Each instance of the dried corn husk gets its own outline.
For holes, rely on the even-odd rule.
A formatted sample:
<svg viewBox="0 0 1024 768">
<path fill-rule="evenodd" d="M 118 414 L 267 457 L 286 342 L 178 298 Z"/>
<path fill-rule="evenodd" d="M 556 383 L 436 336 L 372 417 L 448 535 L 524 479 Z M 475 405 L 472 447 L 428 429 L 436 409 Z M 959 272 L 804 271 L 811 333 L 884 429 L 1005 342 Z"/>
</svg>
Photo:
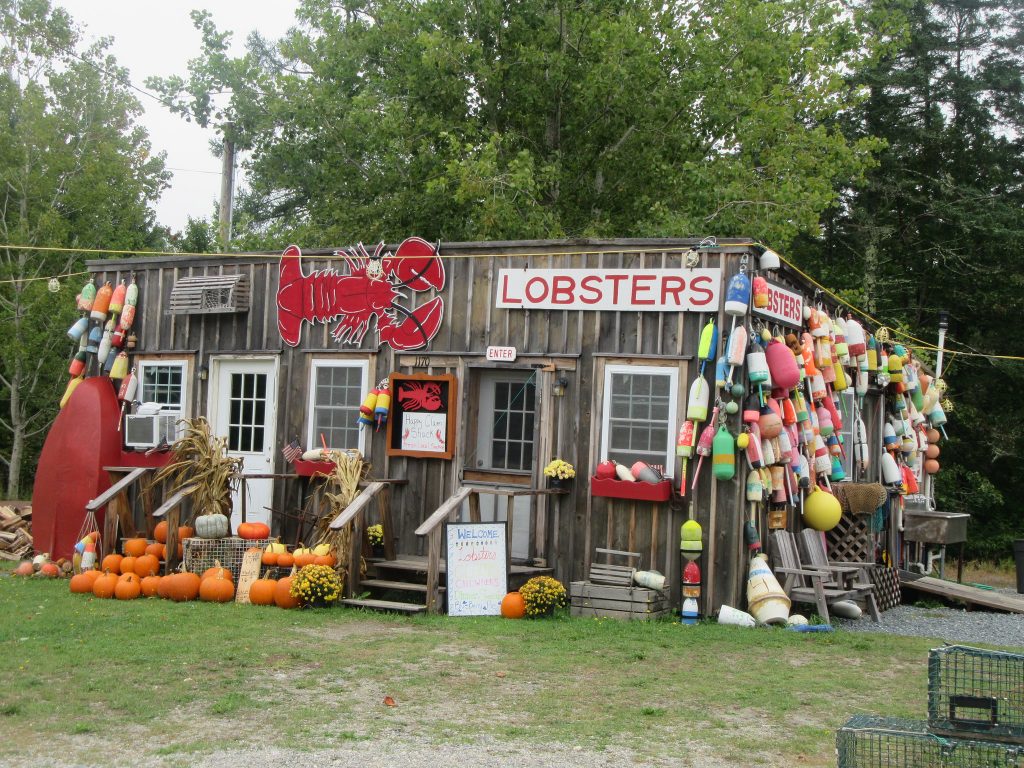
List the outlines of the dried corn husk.
<svg viewBox="0 0 1024 768">
<path fill-rule="evenodd" d="M 317 544 L 328 544 L 337 561 L 336 569 L 344 580 L 347 576 L 348 556 L 352 541 L 352 526 L 348 525 L 340 530 L 331 529 L 330 524 L 359 494 L 359 483 L 367 476 L 371 466 L 363 461 L 360 452 L 352 451 L 332 451 L 330 458 L 335 467 L 325 480 L 324 495 L 329 501 L 329 509 L 327 513 L 319 517 L 315 526 L 314 539 Z M 360 571 L 365 569 L 361 564 Z"/>
<path fill-rule="evenodd" d="M 184 427 L 183 435 L 172 447 L 173 461 L 156 473 L 151 486 L 170 479 L 172 485 L 171 494 L 193 486 L 187 495 L 191 498 L 195 515 L 201 515 L 221 513 L 230 516 L 232 507 L 232 492 L 239 484 L 243 458 L 228 456 L 226 438 L 213 436 L 208 421 L 203 417 L 182 420 Z"/>
</svg>

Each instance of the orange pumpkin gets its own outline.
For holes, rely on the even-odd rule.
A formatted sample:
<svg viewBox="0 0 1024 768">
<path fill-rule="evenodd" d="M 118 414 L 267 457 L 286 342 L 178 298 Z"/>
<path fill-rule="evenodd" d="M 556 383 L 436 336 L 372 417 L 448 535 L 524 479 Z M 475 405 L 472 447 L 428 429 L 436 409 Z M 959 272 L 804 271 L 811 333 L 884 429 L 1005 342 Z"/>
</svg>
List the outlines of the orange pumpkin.
<svg viewBox="0 0 1024 768">
<path fill-rule="evenodd" d="M 510 592 L 502 599 L 500 608 L 502 616 L 506 618 L 519 619 L 524 617 L 526 609 L 525 602 L 519 591 Z"/>
<path fill-rule="evenodd" d="M 207 569 L 201 576 L 201 581 L 205 581 L 210 578 L 224 578 L 233 582 L 233 575 L 231 571 L 221 566 L 219 561 L 215 561 L 215 566 Z"/>
<path fill-rule="evenodd" d="M 156 575 L 142 577 L 140 584 L 142 594 L 146 597 L 153 597 L 158 595 L 159 587 L 163 577 Z"/>
<path fill-rule="evenodd" d="M 332 554 L 315 556 L 313 563 L 315 565 L 324 565 L 333 568 L 337 563 L 336 557 Z"/>
<path fill-rule="evenodd" d="M 275 586 L 274 593 L 274 601 L 277 606 L 281 608 L 288 609 L 297 608 L 299 605 L 299 600 L 290 594 L 290 589 L 292 581 L 292 576 L 287 576 L 278 580 Z"/>
<path fill-rule="evenodd" d="M 310 552 L 306 552 L 294 555 L 294 564 L 296 568 L 300 569 L 308 565 L 313 564 L 317 556 Z"/>
<path fill-rule="evenodd" d="M 17 576 L 32 576 L 35 570 L 31 561 L 22 561 L 17 567 L 14 572 Z"/>
<path fill-rule="evenodd" d="M 58 577 L 60 574 L 60 568 L 55 563 L 49 562 L 42 565 L 39 570 L 39 575 L 43 577 L 54 578 Z"/>
<path fill-rule="evenodd" d="M 275 605 L 275 589 L 278 581 L 265 577 L 256 580 L 251 584 L 249 594 L 249 600 L 251 604 L 258 605 Z"/>
<path fill-rule="evenodd" d="M 118 576 L 113 573 L 107 572 L 95 579 L 93 586 L 93 593 L 96 597 L 107 599 L 114 597 Z"/>
<path fill-rule="evenodd" d="M 160 568 L 160 560 L 153 555 L 145 554 L 135 559 L 134 572 L 141 578 L 158 573 Z"/>
<path fill-rule="evenodd" d="M 70 581 L 70 592 L 80 594 L 92 593 L 94 584 L 97 578 L 103 574 L 96 570 L 87 570 L 72 577 Z"/>
<path fill-rule="evenodd" d="M 270 534 L 270 527 L 261 522 L 246 522 L 240 524 L 237 530 L 237 534 L 240 538 L 249 540 L 264 539 L 269 538 Z"/>
<path fill-rule="evenodd" d="M 158 559 L 158 561 L 165 559 L 165 553 L 166 549 L 165 544 L 157 542 L 157 543 L 150 544 L 146 547 L 145 554 L 152 555 Z"/>
<path fill-rule="evenodd" d="M 137 557 L 145 554 L 148 543 L 146 539 L 142 538 L 133 538 L 124 540 L 123 551 L 126 556 Z"/>
<path fill-rule="evenodd" d="M 195 600 L 199 595 L 201 581 L 199 575 L 188 572 L 180 572 L 172 577 L 172 584 L 169 590 L 169 593 L 172 600 L 179 602 Z"/>
<path fill-rule="evenodd" d="M 261 564 L 269 566 L 277 566 L 279 558 L 279 553 L 271 551 L 264 551 L 261 557 Z"/>
<path fill-rule="evenodd" d="M 135 568 L 136 558 L 132 556 L 126 556 L 122 558 L 119 567 L 120 574 L 135 573 Z"/>
<path fill-rule="evenodd" d="M 168 522 L 165 520 L 161 520 L 156 526 L 154 530 L 154 537 L 158 543 L 166 544 L 168 536 Z"/>
<path fill-rule="evenodd" d="M 172 578 L 174 574 L 169 574 L 160 579 L 158 584 L 156 593 L 159 598 L 166 599 L 171 599 L 170 590 L 173 584 Z"/>
<path fill-rule="evenodd" d="M 234 599 L 235 593 L 234 585 L 232 581 L 222 575 L 214 575 L 203 580 L 200 587 L 199 596 L 202 601 L 226 603 Z"/>
<path fill-rule="evenodd" d="M 295 563 L 295 557 L 290 553 L 284 552 L 286 553 L 279 553 L 277 561 L 277 566 L 280 568 L 291 568 Z"/>
<path fill-rule="evenodd" d="M 110 554 L 103 558 L 101 566 L 101 570 L 116 575 L 121 573 L 121 564 L 123 557 L 118 554 Z"/>
<path fill-rule="evenodd" d="M 115 597 L 119 600 L 126 600 L 135 599 L 139 597 L 141 593 L 141 581 L 139 576 L 131 571 L 122 575 L 115 586 Z"/>
<path fill-rule="evenodd" d="M 195 531 L 193 527 L 189 526 L 180 526 L 178 530 L 178 534 L 179 542 L 186 538 L 191 538 L 195 536 Z"/>
</svg>

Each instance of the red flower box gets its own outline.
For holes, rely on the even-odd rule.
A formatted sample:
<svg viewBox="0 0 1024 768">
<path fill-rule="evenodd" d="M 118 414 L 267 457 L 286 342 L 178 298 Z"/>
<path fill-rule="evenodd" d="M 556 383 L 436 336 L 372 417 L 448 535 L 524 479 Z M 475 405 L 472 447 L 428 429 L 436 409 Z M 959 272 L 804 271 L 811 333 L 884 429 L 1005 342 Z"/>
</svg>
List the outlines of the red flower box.
<svg viewBox="0 0 1024 768">
<path fill-rule="evenodd" d="M 297 475 L 307 477 L 311 477 L 318 474 L 327 475 L 333 471 L 336 465 L 332 462 L 326 461 L 307 461 L 298 459 L 293 462 L 293 466 Z"/>
<path fill-rule="evenodd" d="M 633 482 L 614 479 L 606 479 L 591 477 L 591 492 L 593 496 L 661 502 L 667 501 L 671 496 L 672 481 L 668 479 L 653 483 L 637 481 Z"/>
</svg>

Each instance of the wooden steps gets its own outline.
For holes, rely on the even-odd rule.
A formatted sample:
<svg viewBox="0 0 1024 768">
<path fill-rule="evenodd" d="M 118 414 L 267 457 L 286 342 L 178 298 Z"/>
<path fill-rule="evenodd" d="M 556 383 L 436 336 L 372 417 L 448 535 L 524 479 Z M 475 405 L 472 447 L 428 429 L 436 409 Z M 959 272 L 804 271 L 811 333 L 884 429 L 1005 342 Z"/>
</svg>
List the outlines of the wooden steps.
<svg viewBox="0 0 1024 768">
<path fill-rule="evenodd" d="M 424 613 L 427 607 L 423 604 L 373 599 L 360 599 L 352 598 L 350 599 L 342 599 L 341 604 L 353 607 L 359 607 L 382 611 L 390 611 L 406 613 Z"/>
<path fill-rule="evenodd" d="M 996 591 L 980 589 L 976 587 L 917 574 L 900 569 L 899 574 L 902 589 L 914 590 L 934 595 L 950 600 L 963 601 L 974 607 L 1014 613 L 1024 613 L 1024 598 Z"/>
<path fill-rule="evenodd" d="M 420 613 L 425 611 L 428 587 L 426 581 L 428 567 L 426 557 L 411 555 L 399 555 L 393 560 L 368 560 L 369 572 L 367 578 L 361 579 L 355 587 L 357 592 L 370 591 L 371 596 L 364 599 L 342 599 L 341 604 L 349 606 L 408 613 Z M 509 590 L 515 590 L 533 576 L 551 574 L 553 569 L 513 564 L 509 576 Z M 442 609 L 444 600 L 446 568 L 445 560 L 441 560 L 439 566 L 440 583 L 437 590 L 441 593 Z M 410 602 L 405 602 L 382 599 L 382 595 L 387 592 L 408 592 Z"/>
<path fill-rule="evenodd" d="M 380 579 L 364 579 L 360 581 L 360 588 L 371 588 L 408 591 L 426 593 L 426 585 L 418 583 Z M 443 591 L 443 586 L 439 588 Z"/>
</svg>

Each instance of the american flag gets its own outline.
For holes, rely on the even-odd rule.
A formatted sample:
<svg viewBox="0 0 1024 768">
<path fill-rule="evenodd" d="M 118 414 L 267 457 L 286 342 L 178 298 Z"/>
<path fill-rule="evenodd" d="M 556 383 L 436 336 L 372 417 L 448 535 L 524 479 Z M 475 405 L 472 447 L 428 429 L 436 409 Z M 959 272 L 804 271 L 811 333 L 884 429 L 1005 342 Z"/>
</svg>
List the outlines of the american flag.
<svg viewBox="0 0 1024 768">
<path fill-rule="evenodd" d="M 301 457 L 303 453 L 303 450 L 298 440 L 295 439 L 282 448 L 282 454 L 286 462 L 292 463 Z"/>
</svg>

